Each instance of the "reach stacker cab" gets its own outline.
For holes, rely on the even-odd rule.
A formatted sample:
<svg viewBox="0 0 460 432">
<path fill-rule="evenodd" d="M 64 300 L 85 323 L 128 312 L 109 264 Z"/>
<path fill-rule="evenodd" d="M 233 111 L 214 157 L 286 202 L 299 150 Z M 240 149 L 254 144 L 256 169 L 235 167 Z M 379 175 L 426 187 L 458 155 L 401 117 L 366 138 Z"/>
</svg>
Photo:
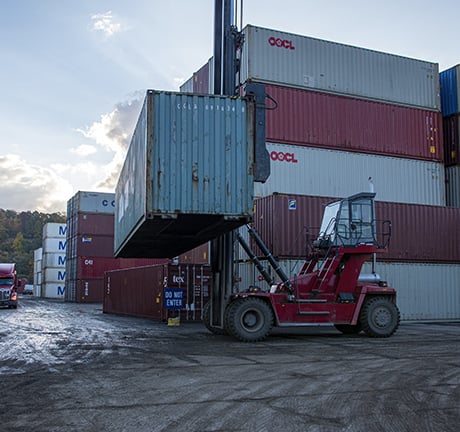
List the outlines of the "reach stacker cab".
<svg viewBox="0 0 460 432">
<path fill-rule="evenodd" d="M 311 251 L 298 275 L 289 279 L 280 268 L 254 230 L 248 226 L 249 232 L 259 246 L 266 254 L 273 267 L 281 279 L 280 283 L 274 284 L 268 293 L 251 286 L 247 291 L 232 294 L 226 307 L 224 317 L 224 331 L 242 341 L 251 342 L 260 341 L 266 338 L 273 327 L 333 325 L 340 331 L 347 334 L 363 332 L 372 337 L 389 337 L 398 329 L 400 318 L 400 314 L 396 304 L 396 290 L 391 288 L 374 273 L 366 276 L 361 274 L 363 263 L 372 261 L 374 254 L 385 252 L 391 236 L 391 225 L 389 221 L 380 222 L 378 232 L 374 203 L 375 193 L 359 193 L 348 198 L 329 204 L 325 209 L 319 235 L 311 244 Z M 211 325 L 209 307 L 204 313 L 204 320 L 208 329 L 217 333 Z M 249 251 L 249 246 L 242 243 L 243 247 Z M 269 282 L 267 274 L 261 273 Z"/>
</svg>

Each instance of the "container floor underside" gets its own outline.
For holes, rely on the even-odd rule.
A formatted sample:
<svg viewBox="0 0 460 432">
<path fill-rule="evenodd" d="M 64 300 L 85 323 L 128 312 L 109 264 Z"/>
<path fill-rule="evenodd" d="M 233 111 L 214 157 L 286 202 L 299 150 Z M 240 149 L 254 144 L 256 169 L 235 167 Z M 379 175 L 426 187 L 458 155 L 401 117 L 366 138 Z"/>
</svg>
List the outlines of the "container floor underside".
<svg viewBox="0 0 460 432">
<path fill-rule="evenodd" d="M 229 232 L 251 221 L 251 216 L 205 215 L 198 214 L 196 215 L 180 215 L 173 219 L 157 217 L 145 220 L 119 250 L 115 256 L 126 258 L 172 258 L 188 251 L 204 243 Z"/>
</svg>

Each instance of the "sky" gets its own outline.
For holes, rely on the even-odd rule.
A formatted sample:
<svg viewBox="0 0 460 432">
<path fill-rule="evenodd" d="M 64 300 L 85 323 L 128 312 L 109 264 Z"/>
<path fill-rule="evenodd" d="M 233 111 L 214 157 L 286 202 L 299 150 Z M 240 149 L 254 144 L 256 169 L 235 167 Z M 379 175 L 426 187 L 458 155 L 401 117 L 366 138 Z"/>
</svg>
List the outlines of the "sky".
<svg viewBox="0 0 460 432">
<path fill-rule="evenodd" d="M 124 159 L 146 89 L 178 91 L 180 85 L 209 60 L 213 51 L 214 0 L 0 0 L 0 208 L 21 211 L 65 212 L 67 201 L 78 191 L 114 192 L 120 169 Z M 250 24 L 400 55 L 438 63 L 441 71 L 460 63 L 458 32 L 459 0 L 327 0 L 243 0 L 243 26 Z"/>
</svg>

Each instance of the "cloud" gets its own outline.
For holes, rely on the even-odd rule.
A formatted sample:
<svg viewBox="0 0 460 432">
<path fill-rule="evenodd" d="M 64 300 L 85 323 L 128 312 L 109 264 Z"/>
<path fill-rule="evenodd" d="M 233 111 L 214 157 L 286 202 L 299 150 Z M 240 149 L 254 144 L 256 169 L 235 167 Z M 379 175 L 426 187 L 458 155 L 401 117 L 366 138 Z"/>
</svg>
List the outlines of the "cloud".
<svg viewBox="0 0 460 432">
<path fill-rule="evenodd" d="M 135 126 L 137 121 L 143 100 L 143 91 L 133 94 L 130 100 L 123 102 L 117 104 L 113 110 L 109 113 L 101 115 L 100 120 L 83 129 L 78 129 L 78 131 L 101 147 L 107 152 L 112 153 L 112 157 L 111 161 L 100 168 L 100 172 L 105 176 L 94 187 L 114 190 L 130 141 Z"/>
<path fill-rule="evenodd" d="M 83 144 L 75 148 L 71 148 L 70 151 L 75 154 L 79 156 L 87 156 L 91 154 L 93 154 L 97 152 L 97 150 L 94 146 L 85 144 Z"/>
<path fill-rule="evenodd" d="M 120 22 L 116 22 L 114 17 L 111 11 L 107 11 L 109 12 L 95 14 L 91 16 L 92 23 L 92 27 L 91 27 L 93 31 L 101 31 L 106 37 L 110 37 L 117 33 L 122 32 L 125 28 Z"/>
<path fill-rule="evenodd" d="M 0 183 L 2 186 L 0 189 L 0 207 L 7 209 L 13 209 L 17 211 L 37 210 L 44 212 L 54 212 L 59 211 L 64 212 L 66 208 L 66 202 L 72 195 L 73 189 L 69 182 L 63 177 L 57 174 L 53 169 L 30 164 L 17 155 L 13 154 L 8 154 L 0 157 Z"/>
</svg>

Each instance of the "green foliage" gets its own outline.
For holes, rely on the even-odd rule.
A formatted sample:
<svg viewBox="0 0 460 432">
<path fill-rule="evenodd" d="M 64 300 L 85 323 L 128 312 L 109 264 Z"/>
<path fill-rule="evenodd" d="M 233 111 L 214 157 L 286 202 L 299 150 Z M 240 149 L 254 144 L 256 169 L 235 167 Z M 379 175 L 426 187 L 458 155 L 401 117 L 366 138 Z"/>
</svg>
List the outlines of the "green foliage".
<svg viewBox="0 0 460 432">
<path fill-rule="evenodd" d="M 18 278 L 28 278 L 29 283 L 33 283 L 33 257 L 34 251 L 42 246 L 42 239 L 43 225 L 50 222 L 63 223 L 67 222 L 64 214 L 60 213 L 45 214 L 36 211 L 32 212 L 31 211 L 18 213 L 14 211 L 0 209 L 0 262 L 15 262 L 17 265 Z"/>
</svg>

